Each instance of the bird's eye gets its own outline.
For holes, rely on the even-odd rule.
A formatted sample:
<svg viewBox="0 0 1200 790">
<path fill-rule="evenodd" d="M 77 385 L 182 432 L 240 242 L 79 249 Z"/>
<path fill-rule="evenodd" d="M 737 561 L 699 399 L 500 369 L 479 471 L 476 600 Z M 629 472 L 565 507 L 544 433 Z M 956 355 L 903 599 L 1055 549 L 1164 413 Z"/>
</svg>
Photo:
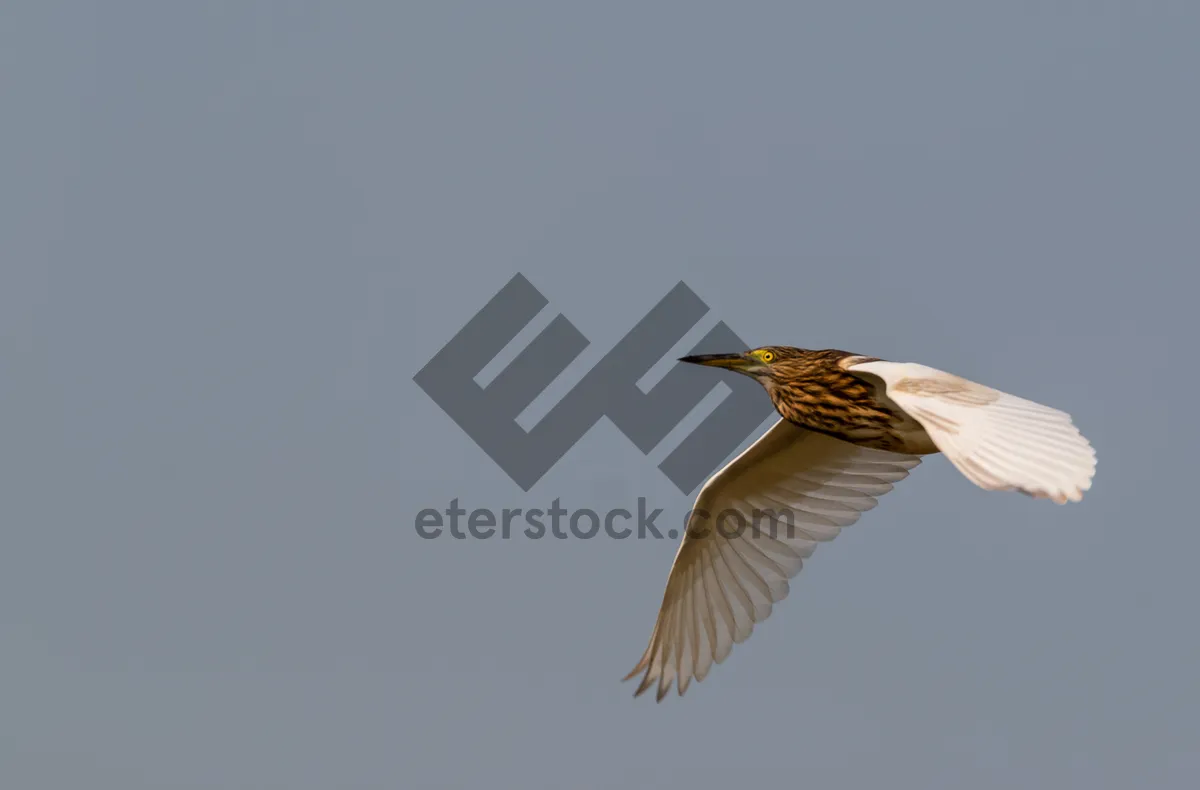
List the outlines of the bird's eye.
<svg viewBox="0 0 1200 790">
<path fill-rule="evenodd" d="M 771 363 L 775 357 L 774 353 L 770 351 L 763 351 L 760 355 L 760 359 L 765 363 Z"/>
</svg>

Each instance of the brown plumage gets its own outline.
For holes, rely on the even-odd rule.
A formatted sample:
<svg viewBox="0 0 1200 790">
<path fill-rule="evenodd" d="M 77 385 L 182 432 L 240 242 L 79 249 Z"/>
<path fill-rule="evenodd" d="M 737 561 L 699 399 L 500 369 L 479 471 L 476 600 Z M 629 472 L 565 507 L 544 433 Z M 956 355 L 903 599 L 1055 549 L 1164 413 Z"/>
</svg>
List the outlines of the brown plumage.
<svg viewBox="0 0 1200 790">
<path fill-rule="evenodd" d="M 811 350 L 782 346 L 769 346 L 759 350 L 774 354 L 771 364 L 772 375 L 759 378 L 779 414 L 796 425 L 859 445 L 897 452 L 928 452 L 932 451 L 919 426 L 867 381 L 846 371 L 844 366 L 878 359 L 835 349 Z"/>
</svg>

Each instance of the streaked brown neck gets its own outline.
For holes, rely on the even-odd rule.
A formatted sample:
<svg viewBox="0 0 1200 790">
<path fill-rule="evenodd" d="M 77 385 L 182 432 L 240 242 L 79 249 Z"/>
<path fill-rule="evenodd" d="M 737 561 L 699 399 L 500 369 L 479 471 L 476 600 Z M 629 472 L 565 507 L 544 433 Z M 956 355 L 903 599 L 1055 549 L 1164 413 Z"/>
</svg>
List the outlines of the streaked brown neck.
<svg viewBox="0 0 1200 790">
<path fill-rule="evenodd" d="M 895 420 L 891 412 L 876 402 L 872 385 L 842 369 L 838 364 L 840 360 L 856 355 L 844 351 L 829 349 L 816 351 L 797 350 L 778 360 L 774 366 L 774 375 L 763 382 L 775 407 L 782 417 L 800 426 L 855 442 L 876 436 Z"/>
</svg>

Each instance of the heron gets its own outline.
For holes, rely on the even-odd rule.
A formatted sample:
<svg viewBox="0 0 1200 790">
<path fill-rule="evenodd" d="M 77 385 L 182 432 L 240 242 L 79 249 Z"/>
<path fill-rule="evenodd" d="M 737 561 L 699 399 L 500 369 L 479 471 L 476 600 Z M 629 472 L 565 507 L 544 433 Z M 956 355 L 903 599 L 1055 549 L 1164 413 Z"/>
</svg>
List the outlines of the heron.
<svg viewBox="0 0 1200 790">
<path fill-rule="evenodd" d="M 1060 504 L 1081 499 L 1095 475 L 1096 453 L 1065 412 L 924 365 L 889 361 L 842 351 L 769 346 L 740 353 L 695 355 L 679 361 L 729 370 L 751 377 L 764 387 L 781 419 L 706 482 L 698 494 L 674 560 L 647 649 L 624 681 L 642 675 L 635 697 L 655 686 L 660 703 L 674 684 L 680 696 L 730 654 L 789 592 L 789 583 L 820 542 L 832 540 L 929 455 L 941 452 L 969 481 L 989 491 L 1014 491 Z"/>
</svg>

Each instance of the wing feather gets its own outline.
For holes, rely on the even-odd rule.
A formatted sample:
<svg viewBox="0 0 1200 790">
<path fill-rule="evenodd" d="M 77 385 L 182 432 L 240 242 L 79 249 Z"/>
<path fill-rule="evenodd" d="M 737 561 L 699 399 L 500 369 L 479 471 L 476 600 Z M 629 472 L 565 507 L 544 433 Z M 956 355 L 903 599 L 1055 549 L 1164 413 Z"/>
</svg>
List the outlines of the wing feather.
<svg viewBox="0 0 1200 790">
<path fill-rule="evenodd" d="M 853 524 L 920 461 L 918 457 L 865 448 L 808 431 L 782 419 L 705 484 L 698 497 L 673 564 L 648 647 L 627 679 L 643 674 L 635 696 L 655 687 L 660 702 L 673 685 L 681 696 L 693 681 L 702 682 L 714 665 L 725 661 L 734 644 L 743 642 L 789 592 L 789 580 L 799 572 L 819 542 L 830 541 L 845 527 Z"/>
<path fill-rule="evenodd" d="M 1065 412 L 994 389 L 936 369 L 917 364 L 873 361 L 849 365 L 848 371 L 875 384 L 897 407 L 919 422 L 939 450 L 971 481 L 987 490 L 1016 490 L 1038 498 L 1047 498 L 1058 503 L 1081 500 L 1084 491 L 1089 490 L 1096 466 L 1096 453 Z"/>
</svg>

